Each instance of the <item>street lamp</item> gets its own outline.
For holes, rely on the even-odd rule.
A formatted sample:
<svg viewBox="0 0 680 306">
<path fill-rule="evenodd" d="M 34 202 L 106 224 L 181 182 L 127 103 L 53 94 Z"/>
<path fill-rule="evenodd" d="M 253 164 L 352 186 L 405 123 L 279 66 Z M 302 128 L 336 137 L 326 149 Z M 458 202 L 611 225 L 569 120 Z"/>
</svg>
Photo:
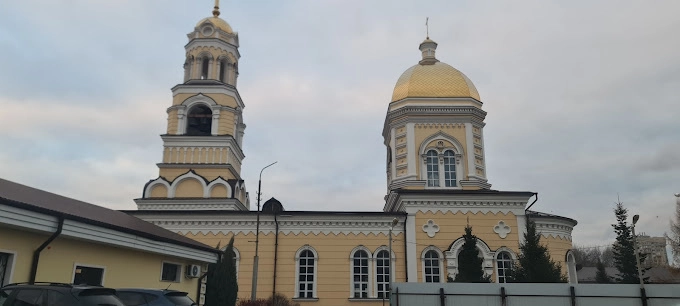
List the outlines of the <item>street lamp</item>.
<svg viewBox="0 0 680 306">
<path fill-rule="evenodd" d="M 397 218 L 394 218 L 391 223 L 390 225 L 389 232 L 388 256 L 389 268 L 389 296 L 391 300 L 392 281 L 393 277 L 393 273 L 392 252 L 392 233 L 394 226 L 396 226 L 399 221 Z"/>
<path fill-rule="evenodd" d="M 258 183 L 257 200 L 256 234 L 255 249 L 254 261 L 253 268 L 252 285 L 251 294 L 251 299 L 252 301 L 256 300 L 257 285 L 258 275 L 258 265 L 259 259 L 258 255 L 259 245 L 259 233 L 260 217 L 261 183 L 262 172 L 267 168 L 277 163 L 277 160 L 275 162 L 266 166 L 261 170 Z"/>
<path fill-rule="evenodd" d="M 632 230 L 634 249 L 638 274 L 639 279 L 640 283 L 641 289 L 644 289 L 644 284 L 641 270 L 641 266 L 637 244 L 637 237 L 635 233 L 635 225 L 639 219 L 640 216 L 636 214 L 636 215 L 633 216 L 632 223 Z"/>
</svg>

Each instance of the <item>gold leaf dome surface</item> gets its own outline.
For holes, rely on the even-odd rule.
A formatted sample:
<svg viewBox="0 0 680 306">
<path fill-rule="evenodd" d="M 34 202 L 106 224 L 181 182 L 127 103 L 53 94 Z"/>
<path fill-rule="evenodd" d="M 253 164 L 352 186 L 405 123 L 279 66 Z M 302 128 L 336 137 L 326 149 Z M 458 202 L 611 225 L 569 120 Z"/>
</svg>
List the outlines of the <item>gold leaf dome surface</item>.
<svg viewBox="0 0 680 306">
<path fill-rule="evenodd" d="M 216 28 L 228 33 L 233 34 L 233 31 L 231 27 L 227 22 L 222 19 L 218 17 L 208 17 L 201 20 L 197 23 L 196 27 L 200 27 L 201 25 L 207 21 L 209 21 L 212 25 L 216 27 Z"/>
<path fill-rule="evenodd" d="M 458 70 L 445 63 L 437 61 L 435 64 L 416 64 L 405 71 L 398 80 L 393 91 L 392 102 L 400 100 L 409 97 L 442 98 L 463 97 L 469 97 L 481 101 L 478 91 L 470 79 Z"/>
</svg>

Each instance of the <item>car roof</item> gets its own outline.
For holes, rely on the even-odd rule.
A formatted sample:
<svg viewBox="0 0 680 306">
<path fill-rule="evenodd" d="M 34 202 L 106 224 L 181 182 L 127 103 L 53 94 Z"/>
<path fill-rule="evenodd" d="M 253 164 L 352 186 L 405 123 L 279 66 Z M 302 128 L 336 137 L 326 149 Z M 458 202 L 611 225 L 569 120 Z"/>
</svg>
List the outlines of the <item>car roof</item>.
<svg viewBox="0 0 680 306">
<path fill-rule="evenodd" d="M 155 293 L 161 293 L 163 294 L 173 292 L 188 293 L 186 292 L 169 289 L 162 289 L 142 288 L 119 288 L 115 290 L 118 291 L 136 292 Z"/>
</svg>

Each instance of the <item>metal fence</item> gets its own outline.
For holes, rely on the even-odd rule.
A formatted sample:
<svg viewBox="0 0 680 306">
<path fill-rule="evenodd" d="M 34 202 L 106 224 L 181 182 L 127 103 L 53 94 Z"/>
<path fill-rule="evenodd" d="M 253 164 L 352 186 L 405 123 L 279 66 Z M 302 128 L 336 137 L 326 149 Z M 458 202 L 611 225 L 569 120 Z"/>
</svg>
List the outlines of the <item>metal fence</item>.
<svg viewBox="0 0 680 306">
<path fill-rule="evenodd" d="M 566 306 L 680 306 L 680 284 L 660 284 L 646 285 L 642 290 L 639 285 L 619 284 L 531 284 L 527 283 L 515 284 L 430 283 L 394 283 L 390 302 L 392 306 L 460 306 L 464 305 L 487 306 L 531 306 L 535 305 Z"/>
</svg>

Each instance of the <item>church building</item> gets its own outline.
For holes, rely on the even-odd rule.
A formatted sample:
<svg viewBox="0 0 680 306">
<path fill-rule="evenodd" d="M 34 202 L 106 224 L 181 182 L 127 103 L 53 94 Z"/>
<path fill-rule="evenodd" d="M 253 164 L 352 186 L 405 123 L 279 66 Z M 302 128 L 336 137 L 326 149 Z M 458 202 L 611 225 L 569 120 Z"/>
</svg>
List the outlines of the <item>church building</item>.
<svg viewBox="0 0 680 306">
<path fill-rule="evenodd" d="M 495 282 L 505 282 L 505 272 L 518 255 L 527 219 L 534 219 L 553 260 L 560 263 L 570 282 L 577 282 L 570 234 L 577 222 L 572 219 L 529 210 L 539 195 L 529 191 L 501 191 L 492 189 L 486 170 L 484 131 L 486 113 L 480 96 L 472 81 L 460 71 L 441 61 L 436 55 L 438 44 L 428 37 L 419 45 L 420 58 L 398 78 L 390 101 L 383 101 L 386 109 L 383 132 L 386 155 L 387 193 L 382 211 L 367 212 L 345 211 L 290 211 L 273 197 L 261 207 L 252 207 L 240 172 L 245 156 L 242 147 L 246 125 L 242 115 L 246 106 L 236 86 L 239 73 L 239 36 L 220 15 L 217 5 L 211 17 L 200 20 L 188 35 L 183 82 L 172 88 L 173 101 L 167 110 L 167 130 L 163 136 L 162 161 L 158 163 L 159 175 L 144 186 L 141 198 L 135 200 L 139 209 L 127 213 L 210 246 L 224 246 L 234 236 L 240 299 L 250 299 L 256 275 L 256 297 L 265 299 L 277 291 L 303 304 L 332 305 L 353 305 L 355 301 L 365 305 L 382 305 L 383 299 L 388 298 L 390 282 L 440 283 L 456 276 L 465 225 L 472 225 L 485 272 Z"/>
</svg>

